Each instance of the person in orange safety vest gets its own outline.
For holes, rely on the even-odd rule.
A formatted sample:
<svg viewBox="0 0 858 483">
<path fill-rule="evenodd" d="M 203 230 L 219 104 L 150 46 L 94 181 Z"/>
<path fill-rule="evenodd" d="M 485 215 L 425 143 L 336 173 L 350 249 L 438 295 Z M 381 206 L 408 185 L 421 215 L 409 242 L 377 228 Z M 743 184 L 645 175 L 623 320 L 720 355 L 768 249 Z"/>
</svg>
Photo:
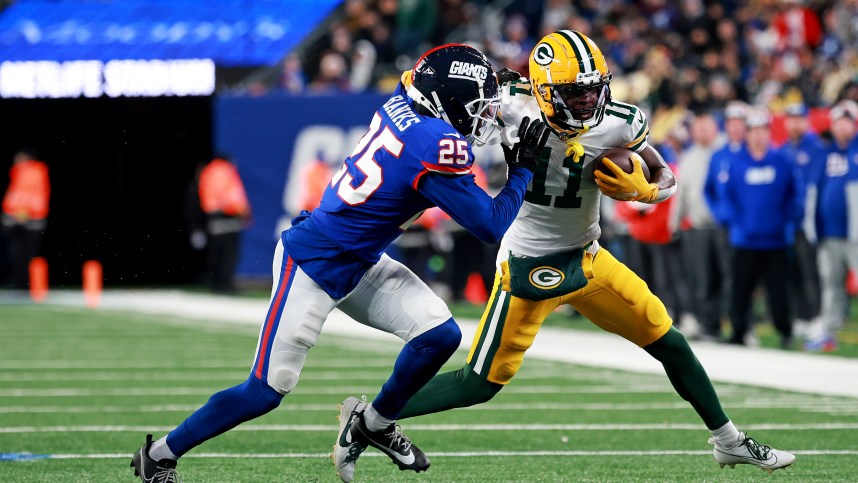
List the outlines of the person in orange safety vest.
<svg viewBox="0 0 858 483">
<path fill-rule="evenodd" d="M 302 168 L 299 175 L 301 180 L 300 191 L 298 202 L 298 213 L 302 210 L 311 211 L 319 206 L 321 200 L 334 172 L 333 168 L 325 161 L 320 152 L 316 159 Z"/>
<path fill-rule="evenodd" d="M 208 242 L 207 264 L 213 291 L 223 293 L 231 293 L 235 291 L 233 278 L 238 259 L 240 234 L 247 225 L 250 218 L 250 206 L 237 167 L 227 157 L 216 157 L 204 166 L 199 175 L 198 188 L 201 208 L 206 218 L 206 231 Z"/>
<path fill-rule="evenodd" d="M 21 149 L 15 154 L 10 172 L 10 181 L 2 202 L 2 223 L 9 246 L 10 264 L 9 285 L 16 289 L 27 289 L 29 282 L 28 266 L 31 260 L 38 255 L 47 225 L 47 219 L 49 211 L 50 185 L 47 164 L 38 158 L 34 151 L 27 149 Z"/>
</svg>

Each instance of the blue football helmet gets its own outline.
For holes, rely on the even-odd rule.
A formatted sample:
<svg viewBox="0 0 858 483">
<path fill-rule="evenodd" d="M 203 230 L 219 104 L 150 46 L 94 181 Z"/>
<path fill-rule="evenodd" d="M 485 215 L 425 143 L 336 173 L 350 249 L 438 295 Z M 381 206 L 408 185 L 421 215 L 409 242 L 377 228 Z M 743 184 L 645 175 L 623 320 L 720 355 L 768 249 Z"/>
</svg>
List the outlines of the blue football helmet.
<svg viewBox="0 0 858 483">
<path fill-rule="evenodd" d="M 498 83 L 494 70 L 485 55 L 475 48 L 462 44 L 446 44 L 430 50 L 420 57 L 412 71 L 412 82 L 407 91 L 410 98 L 432 116 L 443 119 L 450 124 L 471 143 L 479 146 L 487 143 L 496 131 L 498 125 L 496 117 L 500 106 Z"/>
</svg>

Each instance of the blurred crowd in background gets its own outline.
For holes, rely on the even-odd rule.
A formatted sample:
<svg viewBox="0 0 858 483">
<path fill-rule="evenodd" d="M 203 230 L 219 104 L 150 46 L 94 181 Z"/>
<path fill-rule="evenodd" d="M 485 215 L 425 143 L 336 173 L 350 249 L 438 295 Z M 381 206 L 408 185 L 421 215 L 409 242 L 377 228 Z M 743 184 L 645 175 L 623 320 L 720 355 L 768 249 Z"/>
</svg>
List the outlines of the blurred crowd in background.
<svg viewBox="0 0 858 483">
<path fill-rule="evenodd" d="M 270 88 L 299 92 L 359 91 L 370 89 L 390 90 L 402 71 L 411 68 L 418 55 L 429 47 L 449 42 L 464 42 L 482 49 L 498 68 L 509 67 L 527 75 L 527 58 L 537 39 L 557 29 L 576 29 L 594 40 L 606 56 L 615 78 L 612 87 L 615 98 L 643 106 L 649 113 L 657 136 L 660 117 L 680 118 L 685 109 L 697 110 L 723 107 L 727 101 L 737 99 L 756 105 L 766 105 L 777 113 L 791 102 L 802 101 L 811 106 L 829 106 L 844 96 L 858 99 L 855 70 L 858 66 L 858 0 L 825 1 L 765 0 L 742 2 L 642 0 L 637 1 L 553 0 L 492 1 L 470 0 L 346 0 L 344 10 L 334 18 L 326 35 L 305 46 L 300 55 L 287 56 Z"/>
</svg>

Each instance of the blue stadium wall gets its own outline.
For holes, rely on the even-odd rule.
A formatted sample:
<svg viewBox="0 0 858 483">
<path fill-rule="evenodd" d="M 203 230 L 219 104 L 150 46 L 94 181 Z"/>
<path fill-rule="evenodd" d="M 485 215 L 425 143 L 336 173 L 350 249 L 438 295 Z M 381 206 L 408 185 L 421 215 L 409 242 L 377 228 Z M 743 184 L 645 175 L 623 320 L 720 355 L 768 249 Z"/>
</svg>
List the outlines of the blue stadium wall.
<svg viewBox="0 0 858 483">
<path fill-rule="evenodd" d="M 295 203 L 300 181 L 298 174 L 305 165 L 320 156 L 333 165 L 337 165 L 350 153 L 357 141 L 365 132 L 373 113 L 388 96 L 377 94 L 350 94 L 309 96 L 273 95 L 262 97 L 237 97 L 223 96 L 215 98 L 213 107 L 215 151 L 230 155 L 236 163 L 247 190 L 253 213 L 252 225 L 243 233 L 241 253 L 237 273 L 244 277 L 261 278 L 270 277 L 273 250 L 280 233 L 296 213 Z"/>
</svg>

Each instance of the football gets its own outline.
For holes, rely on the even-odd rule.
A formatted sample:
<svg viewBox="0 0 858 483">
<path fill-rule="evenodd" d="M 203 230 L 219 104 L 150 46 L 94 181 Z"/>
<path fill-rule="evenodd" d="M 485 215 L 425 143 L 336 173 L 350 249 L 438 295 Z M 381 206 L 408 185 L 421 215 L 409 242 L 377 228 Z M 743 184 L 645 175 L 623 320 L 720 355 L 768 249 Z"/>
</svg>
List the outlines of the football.
<svg viewBox="0 0 858 483">
<path fill-rule="evenodd" d="M 619 167 L 627 173 L 632 173 L 633 167 L 631 156 L 638 154 L 629 149 L 616 147 L 618 148 L 610 148 L 597 155 L 596 159 L 594 163 L 595 169 L 601 171 L 609 176 L 614 176 L 613 172 L 603 164 L 603 159 L 607 157 Z M 641 165 L 644 176 L 650 182 L 650 172 L 646 163 L 641 160 Z"/>
</svg>

